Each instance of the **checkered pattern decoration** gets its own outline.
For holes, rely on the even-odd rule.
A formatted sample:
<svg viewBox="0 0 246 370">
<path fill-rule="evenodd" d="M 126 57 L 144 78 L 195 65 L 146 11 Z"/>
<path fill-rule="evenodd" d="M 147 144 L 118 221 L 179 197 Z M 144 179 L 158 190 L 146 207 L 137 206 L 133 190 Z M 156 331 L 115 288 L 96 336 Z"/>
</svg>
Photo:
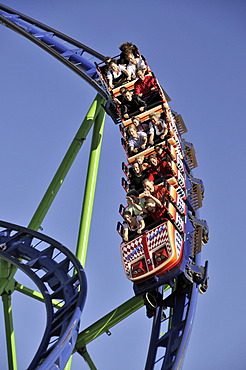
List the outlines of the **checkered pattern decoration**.
<svg viewBox="0 0 246 370">
<path fill-rule="evenodd" d="M 177 228 L 180 232 L 184 233 L 184 222 L 181 216 L 178 212 L 176 212 L 175 223 L 175 224 Z"/>
<path fill-rule="evenodd" d="M 169 255 L 171 254 L 171 246 L 169 238 L 168 233 L 167 223 L 166 223 L 161 224 L 161 225 L 146 233 L 148 247 L 149 251 L 151 251 L 156 248 L 164 244 L 165 244 L 166 247 Z"/>
<path fill-rule="evenodd" d="M 182 160 L 179 155 L 177 155 L 177 159 L 176 163 L 179 170 L 183 173 L 184 173 L 184 165 Z"/>
<path fill-rule="evenodd" d="M 168 140 L 169 143 L 174 146 L 174 147 L 176 151 L 178 156 L 179 155 L 181 157 L 183 157 L 182 150 L 177 136 L 174 132 L 174 136 L 173 136 L 169 139 Z"/>
<path fill-rule="evenodd" d="M 171 121 L 173 129 L 176 133 L 178 136 L 179 133 L 177 128 L 176 121 L 173 115 L 171 113 Z"/>
<path fill-rule="evenodd" d="M 182 189 L 186 189 L 185 178 L 185 174 L 182 174 L 181 171 L 178 170 L 178 175 L 177 173 L 178 179 L 177 177 L 178 182 Z"/>
<path fill-rule="evenodd" d="M 178 193 L 177 193 L 175 205 L 178 210 L 182 215 L 186 214 L 186 206 L 183 200 Z"/>
<path fill-rule="evenodd" d="M 185 174 L 182 174 L 180 170 L 178 168 L 175 162 L 173 160 L 171 163 L 171 172 L 172 176 L 176 179 L 179 185 L 182 189 L 186 189 L 185 176 Z M 171 182 L 173 181 L 170 181 L 168 182 L 176 188 L 176 186 Z"/>
<path fill-rule="evenodd" d="M 183 239 L 179 232 L 176 229 L 175 231 L 175 242 L 176 250 L 178 258 L 179 258 L 182 248 L 183 244 Z"/>
<path fill-rule="evenodd" d="M 186 195 L 184 190 L 180 187 L 176 180 L 175 181 L 175 183 L 170 181 L 169 183 L 168 181 L 169 187 L 173 187 L 176 191 L 178 194 L 183 200 L 186 199 Z M 176 178 L 172 178 L 174 179 Z"/>
<path fill-rule="evenodd" d="M 184 222 L 181 216 L 176 210 L 172 203 L 170 202 L 168 205 L 167 211 L 170 218 L 175 225 L 179 231 L 183 233 L 184 231 Z"/>
<path fill-rule="evenodd" d="M 177 190 L 171 185 L 170 184 L 168 189 L 169 193 L 169 198 L 176 208 L 182 215 L 186 214 L 186 206 L 183 200 Z"/>
<path fill-rule="evenodd" d="M 182 161 L 183 157 L 178 154 L 174 146 L 169 142 L 167 148 L 169 154 L 173 161 L 174 161 L 181 172 L 184 172 L 184 166 Z"/>
<path fill-rule="evenodd" d="M 172 159 L 176 162 L 177 162 L 177 158 L 178 156 L 174 146 L 169 143 L 168 150 L 169 148 L 169 153 Z"/>
<path fill-rule="evenodd" d="M 143 238 L 146 236 L 141 236 L 128 243 L 123 244 L 121 245 L 121 249 L 122 259 L 125 271 L 127 275 L 130 273 L 130 262 L 144 255 Z"/>
</svg>

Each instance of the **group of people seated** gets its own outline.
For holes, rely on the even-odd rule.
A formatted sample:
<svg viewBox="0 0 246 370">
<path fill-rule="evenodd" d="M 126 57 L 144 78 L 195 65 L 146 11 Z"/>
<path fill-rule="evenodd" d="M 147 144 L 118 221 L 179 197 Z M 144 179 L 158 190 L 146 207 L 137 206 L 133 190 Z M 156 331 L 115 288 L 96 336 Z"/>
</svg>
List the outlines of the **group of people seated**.
<svg viewBox="0 0 246 370">
<path fill-rule="evenodd" d="M 108 87 L 112 92 L 112 98 L 122 120 L 126 120 L 135 115 L 148 109 L 149 106 L 161 101 L 162 99 L 160 88 L 156 79 L 152 74 L 146 62 L 139 52 L 138 48 L 130 42 L 125 42 L 119 46 L 121 53 L 118 58 L 105 57 L 105 66 L 100 68 Z M 133 84 L 127 88 L 123 85 L 133 80 Z M 121 87 L 117 96 L 114 93 L 114 89 Z"/>
<path fill-rule="evenodd" d="M 124 209 L 122 213 L 123 220 L 123 241 L 127 242 L 135 238 L 149 227 L 151 228 L 156 221 L 161 222 L 167 218 L 167 212 L 166 208 L 167 196 L 168 191 L 167 190 L 163 183 L 155 185 L 154 181 L 152 181 L 147 178 L 142 181 L 143 190 L 141 194 L 136 190 L 132 190 L 127 193 L 126 196 L 127 205 Z"/>
<path fill-rule="evenodd" d="M 131 165 L 125 166 L 127 177 L 127 191 L 126 198 L 127 206 L 121 206 L 120 210 L 123 220 L 121 233 L 124 243 L 134 239 L 148 228 L 156 221 L 161 222 L 167 218 L 167 197 L 168 191 L 165 183 L 165 179 L 172 176 L 170 169 L 171 159 L 166 150 L 166 142 L 170 134 L 164 106 L 160 109 L 154 109 L 165 101 L 165 97 L 156 79 L 151 72 L 145 60 L 140 54 L 137 47 L 131 43 L 125 42 L 119 46 L 121 53 L 118 59 L 107 57 L 103 72 L 113 99 L 118 108 L 122 123 L 121 127 L 128 159 L 133 157 Z M 150 149 L 149 154 L 145 153 L 145 149 Z M 143 118 L 142 112 L 147 112 Z M 132 80 L 132 84 L 126 84 Z"/>
<path fill-rule="evenodd" d="M 142 123 L 139 118 L 134 116 L 131 121 L 132 122 L 123 133 L 124 138 L 127 144 L 127 152 L 130 157 L 144 150 L 149 147 L 161 142 L 169 137 L 170 137 L 168 127 L 165 118 L 162 118 L 160 112 L 153 112 L 148 115 L 148 119 Z"/>
</svg>

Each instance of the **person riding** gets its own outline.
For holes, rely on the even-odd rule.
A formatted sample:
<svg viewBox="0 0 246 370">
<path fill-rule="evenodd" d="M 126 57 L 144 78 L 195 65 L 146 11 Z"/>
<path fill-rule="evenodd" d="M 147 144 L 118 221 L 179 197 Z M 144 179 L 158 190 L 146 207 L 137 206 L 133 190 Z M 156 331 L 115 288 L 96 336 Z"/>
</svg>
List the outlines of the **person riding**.
<svg viewBox="0 0 246 370">
<path fill-rule="evenodd" d="M 133 94 L 131 91 L 127 90 L 123 93 L 123 99 L 121 103 L 121 114 L 124 119 L 127 119 L 134 114 L 136 114 L 140 113 L 144 111 L 147 105 L 145 101 L 144 101 L 138 96 Z"/>
<path fill-rule="evenodd" d="M 137 70 L 141 69 L 142 70 L 145 72 L 147 68 L 147 67 L 143 59 L 137 57 L 137 58 L 134 56 L 132 52 L 126 54 L 126 57 L 128 61 L 127 67 L 126 68 L 128 72 L 131 77 L 131 79 L 136 79 L 136 74 Z"/>
<path fill-rule="evenodd" d="M 142 170 L 139 163 L 136 161 L 135 160 L 132 164 L 132 165 L 129 178 L 130 182 L 130 189 L 134 189 L 138 191 L 141 191 L 143 188 L 143 184 L 142 184 L 145 179 L 149 177 L 148 172 Z"/>
<path fill-rule="evenodd" d="M 132 215 L 130 211 L 126 210 L 125 210 L 122 215 L 124 219 L 123 226 L 123 238 L 124 242 L 127 242 L 134 239 L 136 235 L 137 234 L 141 235 L 143 230 L 145 227 L 145 223 L 141 215 L 137 215 L 137 216 Z"/>
<path fill-rule="evenodd" d="M 149 143 L 150 145 L 154 145 L 154 141 L 163 141 L 165 138 L 168 132 L 168 128 L 166 123 L 165 120 L 162 119 L 161 116 L 160 112 L 154 112 L 149 114 L 150 121 L 149 128 L 149 132 L 150 136 L 149 139 Z"/>
<path fill-rule="evenodd" d="M 133 44 L 130 42 L 123 42 L 119 47 L 119 48 L 121 52 L 119 58 L 119 63 L 123 65 L 127 65 L 128 63 L 127 57 L 127 53 L 132 53 L 136 58 L 140 56 L 139 53 L 137 46 Z"/>
<path fill-rule="evenodd" d="M 154 197 L 149 194 L 149 198 L 146 201 L 145 208 L 144 206 L 143 212 L 146 213 L 152 217 L 153 221 L 161 220 L 166 219 L 167 213 L 166 214 L 166 209 L 164 206 L 158 199 Z"/>
<path fill-rule="evenodd" d="M 139 96 L 144 100 L 146 101 L 147 105 L 148 105 L 161 100 L 161 95 L 160 97 L 158 85 L 156 80 L 153 76 L 147 75 L 145 75 L 144 71 L 140 69 L 137 72 L 137 76 L 138 78 L 134 85 L 134 93 Z"/>
<path fill-rule="evenodd" d="M 146 123 L 142 123 L 139 117 L 133 116 L 132 118 L 132 122 L 136 127 L 138 132 L 139 131 L 143 131 L 147 133 L 148 133 L 149 129 L 149 125 Z"/>
<path fill-rule="evenodd" d="M 145 199 L 143 198 L 139 198 L 139 195 L 137 191 L 135 190 L 130 190 L 126 195 L 127 207 L 124 209 L 130 211 L 132 215 L 142 215 L 143 213 L 143 209 L 145 206 Z"/>
<path fill-rule="evenodd" d="M 165 188 L 163 184 L 155 185 L 154 182 L 148 179 L 146 179 L 143 181 L 144 193 L 143 191 L 143 196 L 146 198 L 152 198 L 151 196 L 155 197 L 156 198 L 162 203 L 164 203 L 165 198 L 168 193 L 167 189 Z"/>
<path fill-rule="evenodd" d="M 152 181 L 155 181 L 159 179 L 168 174 L 168 172 L 166 168 L 167 162 L 163 160 L 159 160 L 156 154 L 152 154 L 148 157 L 149 165 L 150 163 L 150 167 L 148 170 L 148 179 Z"/>
<path fill-rule="evenodd" d="M 129 156 L 134 155 L 134 154 L 146 149 L 147 143 L 147 134 L 144 132 L 137 132 L 136 126 L 134 124 L 130 124 L 128 127 L 128 131 L 127 129 L 129 135 L 128 144 Z"/>
<path fill-rule="evenodd" d="M 121 85 L 125 82 L 132 80 L 129 74 L 124 66 L 120 64 L 117 64 L 117 60 L 114 59 L 113 58 L 109 64 L 109 69 L 107 73 L 108 84 L 111 89 L 112 89 Z"/>
</svg>

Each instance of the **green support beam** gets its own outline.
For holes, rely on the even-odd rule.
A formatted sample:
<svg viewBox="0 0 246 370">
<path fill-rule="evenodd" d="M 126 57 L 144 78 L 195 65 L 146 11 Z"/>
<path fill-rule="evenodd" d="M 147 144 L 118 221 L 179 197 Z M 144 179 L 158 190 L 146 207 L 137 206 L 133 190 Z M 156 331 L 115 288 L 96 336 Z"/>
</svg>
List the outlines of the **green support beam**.
<svg viewBox="0 0 246 370">
<path fill-rule="evenodd" d="M 94 122 L 96 121 L 94 130 L 96 139 L 94 139 L 92 146 L 92 150 L 97 149 L 97 147 L 101 147 L 100 135 L 102 135 L 105 114 L 101 106 L 105 101 L 98 93 L 73 140 L 65 156 L 46 192 L 41 201 L 28 226 L 30 228 L 37 231 L 41 225 L 63 182 L 91 128 Z M 15 284 L 14 278 L 17 268 L 5 261 L 1 260 L 0 289 L 3 299 L 6 327 L 6 333 L 9 365 L 9 369 L 17 369 L 16 364 L 16 356 L 14 335 L 12 315 L 11 299 L 9 295 L 5 294 L 10 284 Z M 42 297 L 36 292 L 29 290 L 19 284 L 15 287 L 18 290 L 37 299 L 42 300 Z M 92 161 L 92 166 L 98 167 L 97 160 L 99 163 L 98 152 L 100 157 L 100 150 L 95 150 L 95 154 L 91 154 L 92 158 L 95 157 Z M 96 172 L 90 176 L 89 184 L 95 188 L 94 181 L 96 179 L 97 169 Z M 78 247 L 78 251 L 82 251 L 83 259 L 85 261 L 87 246 L 84 242 L 82 249 Z M 88 210 L 91 218 L 93 201 Z M 87 243 L 90 228 L 86 227 L 87 239 Z M 97 145 L 99 139 L 100 145 Z M 89 217 L 85 216 L 85 220 Z"/>
<path fill-rule="evenodd" d="M 91 370 L 97 370 L 97 369 L 85 347 L 81 350 L 78 350 L 78 353 L 83 357 L 85 361 L 88 365 L 90 369 Z"/>
<path fill-rule="evenodd" d="M 89 343 L 96 338 L 104 333 L 107 333 L 109 330 L 111 328 L 132 314 L 143 306 L 144 304 L 142 296 L 136 296 L 138 297 L 133 297 L 129 300 L 124 303 L 96 322 L 79 333 L 76 343 L 75 350 L 73 351 L 80 351 Z"/>
<path fill-rule="evenodd" d="M 44 303 L 44 299 L 42 293 L 35 291 L 23 285 L 16 282 L 15 286 L 15 290 L 19 292 L 24 294 L 25 295 L 30 297 L 36 299 L 36 300 Z M 64 304 L 54 299 L 52 301 L 53 306 L 60 307 L 64 306 L 62 305 Z"/>
<path fill-rule="evenodd" d="M 101 110 L 96 118 L 93 131 L 93 135 L 91 145 L 90 155 L 87 174 L 86 184 L 84 193 L 84 197 L 80 223 L 78 239 L 77 246 L 76 255 L 78 259 L 81 263 L 84 268 L 85 266 L 88 243 L 90 231 L 91 221 L 94 202 L 98 171 L 101 149 L 104 127 L 105 116 L 105 112 Z"/>
<path fill-rule="evenodd" d="M 104 103 L 104 99 L 98 94 L 94 100 L 87 114 L 74 138 L 66 154 L 53 179 L 44 196 L 39 205 L 28 226 L 30 228 L 34 230 L 38 230 L 53 201 L 65 178 L 79 151 L 97 116 L 102 109 L 101 104 Z"/>
<path fill-rule="evenodd" d="M 5 294 L 3 294 L 2 297 L 4 312 L 5 325 L 6 341 L 8 357 L 8 369 L 11 370 L 17 370 L 17 366 L 16 351 L 15 339 L 13 325 L 12 309 L 11 300 L 11 295 Z"/>
<path fill-rule="evenodd" d="M 41 201 L 28 226 L 30 228 L 34 230 L 38 230 L 51 205 L 67 174 L 79 151 L 97 116 L 102 110 L 101 104 L 105 102 L 103 98 L 98 94 L 97 94 L 87 114 L 74 138 L 66 154 L 53 179 Z M 2 261 L 3 265 L 5 266 L 5 270 L 9 270 L 8 276 L 0 280 L 0 291 L 3 292 L 5 288 L 13 278 L 17 270 L 17 268 L 9 264 L 5 261 Z"/>
<path fill-rule="evenodd" d="M 102 109 L 96 117 L 94 125 L 92 138 L 90 152 L 90 156 L 88 165 L 87 174 L 81 217 L 77 243 L 76 256 L 80 262 L 83 267 L 85 267 L 91 222 L 96 187 L 99 163 L 101 150 L 104 127 L 105 113 Z M 83 351 L 83 356 L 91 370 L 96 369 L 87 351 Z M 64 370 L 70 370 L 72 363 L 72 356 L 71 356 Z"/>
</svg>

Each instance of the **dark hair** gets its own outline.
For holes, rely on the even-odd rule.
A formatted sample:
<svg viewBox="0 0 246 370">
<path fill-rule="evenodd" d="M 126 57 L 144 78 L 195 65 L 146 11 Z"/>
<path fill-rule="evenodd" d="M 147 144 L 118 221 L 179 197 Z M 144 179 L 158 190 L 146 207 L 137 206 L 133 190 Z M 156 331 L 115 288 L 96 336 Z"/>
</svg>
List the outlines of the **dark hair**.
<svg viewBox="0 0 246 370">
<path fill-rule="evenodd" d="M 120 86 L 120 90 L 121 94 L 123 94 L 122 90 L 123 91 L 125 92 L 129 90 L 125 87 L 123 85 L 121 88 Z"/>
<path fill-rule="evenodd" d="M 130 191 L 125 195 L 128 196 L 134 196 L 138 197 L 139 195 L 137 191 L 136 190 L 132 190 Z"/>
<path fill-rule="evenodd" d="M 112 58 L 110 62 L 109 61 L 109 65 L 110 67 L 113 63 L 118 65 L 118 63 L 116 59 Z"/>
<path fill-rule="evenodd" d="M 123 219 L 125 215 L 128 215 L 132 216 L 131 212 L 127 210 L 125 210 L 122 215 Z"/>
<path fill-rule="evenodd" d="M 157 158 L 156 154 L 151 154 L 150 156 L 149 154 L 148 161 L 152 158 L 156 158 L 157 160 Z"/>
<path fill-rule="evenodd" d="M 134 49 L 134 45 L 132 43 L 128 42 L 123 42 L 125 43 L 122 43 L 119 47 L 120 50 L 124 52 L 127 50 L 125 49 Z"/>
</svg>

